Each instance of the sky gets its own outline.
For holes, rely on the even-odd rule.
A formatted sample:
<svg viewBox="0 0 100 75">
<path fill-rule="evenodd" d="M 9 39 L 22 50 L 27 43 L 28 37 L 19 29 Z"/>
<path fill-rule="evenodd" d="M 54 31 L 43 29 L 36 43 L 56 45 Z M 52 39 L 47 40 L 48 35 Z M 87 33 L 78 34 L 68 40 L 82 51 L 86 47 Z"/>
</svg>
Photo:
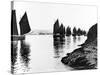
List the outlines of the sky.
<svg viewBox="0 0 100 75">
<path fill-rule="evenodd" d="M 24 2 L 18 1 L 20 2 L 15 1 L 13 7 L 14 10 L 15 8 L 16 12 L 17 20 L 17 24 L 19 27 L 19 22 L 21 18 L 24 14 L 26 11 L 27 13 L 30 26 L 33 31 L 36 30 L 46 30 L 53 31 L 53 26 L 56 20 L 58 19 L 61 25 L 62 22 L 65 27 L 70 26 L 72 29 L 75 25 L 77 27 L 75 28 L 80 28 L 84 30 L 87 30 L 88 31 L 90 27 L 96 23 L 97 23 L 97 10 L 96 6 L 90 6 L 80 5 L 64 4 L 51 3 L 35 2 Z"/>
</svg>

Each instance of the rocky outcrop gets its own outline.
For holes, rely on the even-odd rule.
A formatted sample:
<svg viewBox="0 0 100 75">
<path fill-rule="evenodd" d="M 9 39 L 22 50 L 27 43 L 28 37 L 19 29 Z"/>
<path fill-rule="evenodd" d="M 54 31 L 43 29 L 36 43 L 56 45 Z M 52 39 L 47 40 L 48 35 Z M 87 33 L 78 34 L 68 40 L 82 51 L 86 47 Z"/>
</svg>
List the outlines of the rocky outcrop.
<svg viewBox="0 0 100 75">
<path fill-rule="evenodd" d="M 97 24 L 93 25 L 89 30 L 89 31 L 87 35 L 87 39 L 81 46 L 85 45 L 93 41 L 97 38 Z"/>
<path fill-rule="evenodd" d="M 66 65 L 68 65 L 74 68 L 75 69 L 96 69 L 97 67 L 97 24 L 93 25 L 89 30 L 89 31 L 87 35 L 87 39 L 83 45 L 79 48 L 70 53 L 67 54 L 67 56 L 63 57 L 61 61 L 63 63 Z"/>
</svg>

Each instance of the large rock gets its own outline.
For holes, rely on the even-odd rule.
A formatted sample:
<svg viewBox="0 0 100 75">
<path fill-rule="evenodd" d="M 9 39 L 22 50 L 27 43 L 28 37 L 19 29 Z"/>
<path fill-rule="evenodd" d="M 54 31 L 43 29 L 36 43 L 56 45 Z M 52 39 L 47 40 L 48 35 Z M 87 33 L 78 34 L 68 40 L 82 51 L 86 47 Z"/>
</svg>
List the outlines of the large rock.
<svg viewBox="0 0 100 75">
<path fill-rule="evenodd" d="M 89 43 L 90 42 L 94 41 L 97 37 L 97 24 L 93 25 L 89 30 L 89 31 L 87 35 L 87 39 L 83 45 L 85 45 Z"/>
<path fill-rule="evenodd" d="M 97 24 L 95 24 L 95 25 L 91 27 L 88 33 L 87 38 L 87 39 L 82 47 L 77 49 L 72 52 L 67 54 L 67 56 L 63 57 L 61 61 L 63 63 L 66 65 L 68 65 L 76 69 L 93 69 L 97 68 Z"/>
</svg>

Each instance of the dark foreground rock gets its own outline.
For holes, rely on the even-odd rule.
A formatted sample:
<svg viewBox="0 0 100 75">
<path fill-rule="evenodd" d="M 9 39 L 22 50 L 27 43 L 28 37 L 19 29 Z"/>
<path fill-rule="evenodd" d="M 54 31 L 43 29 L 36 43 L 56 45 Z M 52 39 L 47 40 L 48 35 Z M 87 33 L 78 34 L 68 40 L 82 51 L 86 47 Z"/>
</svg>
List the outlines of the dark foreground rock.
<svg viewBox="0 0 100 75">
<path fill-rule="evenodd" d="M 97 67 L 97 24 L 95 24 L 95 25 L 91 27 L 88 33 L 87 38 L 87 39 L 83 45 L 79 48 L 70 53 L 67 54 L 67 56 L 63 57 L 61 61 L 63 63 L 66 65 L 68 65 L 74 68 L 75 69 L 81 69 L 79 70 L 84 69 L 96 69 Z"/>
</svg>

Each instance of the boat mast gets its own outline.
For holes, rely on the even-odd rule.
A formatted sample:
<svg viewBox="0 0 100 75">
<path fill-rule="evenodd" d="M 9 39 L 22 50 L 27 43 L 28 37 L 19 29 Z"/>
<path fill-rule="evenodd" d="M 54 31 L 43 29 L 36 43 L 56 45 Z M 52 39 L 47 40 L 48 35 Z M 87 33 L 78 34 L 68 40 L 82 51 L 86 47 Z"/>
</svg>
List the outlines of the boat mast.
<svg viewBox="0 0 100 75">
<path fill-rule="evenodd" d="M 17 23 L 16 16 L 16 10 L 14 10 L 14 1 L 12 1 L 11 4 L 11 34 L 12 36 L 17 35 L 18 35 Z"/>
</svg>

